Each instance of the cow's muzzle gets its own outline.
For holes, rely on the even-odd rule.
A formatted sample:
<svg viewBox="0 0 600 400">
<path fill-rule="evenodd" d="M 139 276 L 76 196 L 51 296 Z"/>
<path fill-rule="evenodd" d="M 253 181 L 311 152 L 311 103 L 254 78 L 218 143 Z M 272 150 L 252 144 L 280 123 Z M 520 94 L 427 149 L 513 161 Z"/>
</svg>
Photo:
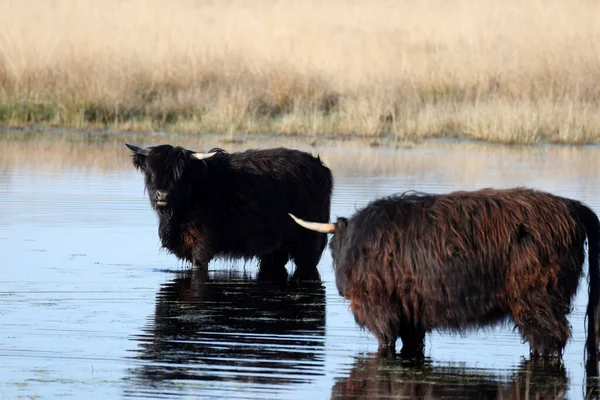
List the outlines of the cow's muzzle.
<svg viewBox="0 0 600 400">
<path fill-rule="evenodd" d="M 163 207 L 167 205 L 168 203 L 168 192 L 164 191 L 156 190 L 154 196 L 155 203 L 157 207 Z"/>
</svg>

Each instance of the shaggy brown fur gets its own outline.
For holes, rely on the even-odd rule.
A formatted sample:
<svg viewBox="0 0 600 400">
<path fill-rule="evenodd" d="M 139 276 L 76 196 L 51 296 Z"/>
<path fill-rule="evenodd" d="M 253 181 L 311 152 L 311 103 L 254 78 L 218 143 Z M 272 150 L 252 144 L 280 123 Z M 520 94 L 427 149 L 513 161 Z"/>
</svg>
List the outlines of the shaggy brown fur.
<svg viewBox="0 0 600 400">
<path fill-rule="evenodd" d="M 381 354 L 394 355 L 396 338 L 402 338 L 404 353 L 422 355 L 425 334 L 435 329 L 458 332 L 493 324 L 512 318 L 522 336 L 529 344 L 533 356 L 561 356 L 570 332 L 567 316 L 577 289 L 585 256 L 585 239 L 589 241 L 589 267 L 590 281 L 587 348 L 589 357 L 596 363 L 599 337 L 598 321 L 600 224 L 595 213 L 578 201 L 524 188 L 502 190 L 487 189 L 438 195 L 411 192 L 377 200 L 357 212 L 351 219 L 339 218 L 330 245 L 334 262 L 337 286 L 340 294 L 349 299 L 351 309 L 358 324 L 369 329 L 378 338 Z"/>
</svg>

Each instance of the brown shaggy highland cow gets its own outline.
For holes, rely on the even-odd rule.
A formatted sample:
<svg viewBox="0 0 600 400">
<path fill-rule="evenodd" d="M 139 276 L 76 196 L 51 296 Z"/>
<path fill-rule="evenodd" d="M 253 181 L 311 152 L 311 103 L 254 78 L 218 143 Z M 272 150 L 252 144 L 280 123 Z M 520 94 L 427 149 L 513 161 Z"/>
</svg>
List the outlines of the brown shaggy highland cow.
<svg viewBox="0 0 600 400">
<path fill-rule="evenodd" d="M 402 353 L 419 356 L 423 355 L 425 334 L 435 329 L 459 332 L 494 324 L 511 318 L 529 345 L 533 357 L 542 356 L 560 357 L 570 335 L 570 329 L 567 319 L 583 268 L 586 236 L 589 250 L 589 289 L 587 346 L 588 358 L 596 364 L 599 341 L 599 268 L 600 224 L 597 216 L 591 209 L 578 201 L 524 188 L 497 190 L 489 188 L 475 191 L 462 191 L 441 195 L 410 192 L 373 201 L 349 219 L 339 217 L 335 224 L 310 223 L 291 216 L 301 225 L 314 231 L 335 233 L 330 243 L 339 293 L 350 300 L 350 307 L 358 324 L 369 329 L 379 341 L 379 353 L 394 356 L 396 339 L 400 337 L 403 343 Z"/>
</svg>

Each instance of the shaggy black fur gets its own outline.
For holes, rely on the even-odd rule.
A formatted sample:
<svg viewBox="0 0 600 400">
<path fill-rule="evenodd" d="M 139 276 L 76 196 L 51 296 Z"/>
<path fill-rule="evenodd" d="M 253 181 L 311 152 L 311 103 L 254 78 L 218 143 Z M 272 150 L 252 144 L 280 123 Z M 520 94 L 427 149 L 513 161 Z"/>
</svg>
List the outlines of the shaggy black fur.
<svg viewBox="0 0 600 400">
<path fill-rule="evenodd" d="M 422 356 L 425 334 L 435 329 L 459 332 L 512 319 L 523 337 L 530 345 L 532 356 L 560 357 L 571 332 L 567 319 L 583 268 L 586 236 L 589 250 L 589 289 L 587 347 L 588 357 L 596 366 L 599 341 L 599 269 L 600 225 L 596 213 L 580 202 L 546 193 L 523 188 L 502 190 L 487 189 L 438 195 L 411 192 L 377 200 L 357 212 L 351 219 L 339 218 L 335 225 L 335 233 L 330 243 L 339 293 L 351 301 L 351 309 L 358 324 L 369 329 L 379 340 L 379 351 L 385 355 L 394 355 L 396 338 L 402 338 L 404 354 Z"/>
<path fill-rule="evenodd" d="M 228 153 L 221 149 L 211 149 L 217 154 L 204 160 L 195 159 L 191 150 L 166 144 L 134 151 L 133 165 L 143 172 L 150 203 L 159 216 L 159 236 L 164 247 L 181 259 L 188 260 L 198 267 L 206 268 L 214 256 L 237 259 L 259 258 L 261 273 L 286 275 L 285 265 L 292 258 L 296 266 L 294 278 L 319 279 L 317 266 L 327 241 L 326 234 L 307 231 L 299 227 L 290 220 L 287 213 L 291 210 L 299 215 L 318 221 L 328 221 L 333 181 L 331 172 L 319 158 L 304 152 L 282 148 Z"/>
</svg>

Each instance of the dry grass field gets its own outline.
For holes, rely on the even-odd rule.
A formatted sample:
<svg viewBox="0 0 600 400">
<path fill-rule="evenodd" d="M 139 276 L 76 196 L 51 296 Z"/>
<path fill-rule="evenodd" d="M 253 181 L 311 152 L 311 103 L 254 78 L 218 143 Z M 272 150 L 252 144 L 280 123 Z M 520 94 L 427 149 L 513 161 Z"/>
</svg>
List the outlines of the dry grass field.
<svg viewBox="0 0 600 400">
<path fill-rule="evenodd" d="M 505 142 L 531 143 L 542 142 L 579 143 L 600 141 L 600 3 L 587 0 L 507 0 L 502 2 L 487 0 L 327 0 L 180 0 L 172 2 L 157 0 L 8 0 L 0 2 L 0 124 L 6 126 L 63 126 L 80 129 L 99 128 L 147 131 L 276 133 L 281 135 L 389 137 L 408 140 L 430 137 L 457 137 Z"/>
</svg>

